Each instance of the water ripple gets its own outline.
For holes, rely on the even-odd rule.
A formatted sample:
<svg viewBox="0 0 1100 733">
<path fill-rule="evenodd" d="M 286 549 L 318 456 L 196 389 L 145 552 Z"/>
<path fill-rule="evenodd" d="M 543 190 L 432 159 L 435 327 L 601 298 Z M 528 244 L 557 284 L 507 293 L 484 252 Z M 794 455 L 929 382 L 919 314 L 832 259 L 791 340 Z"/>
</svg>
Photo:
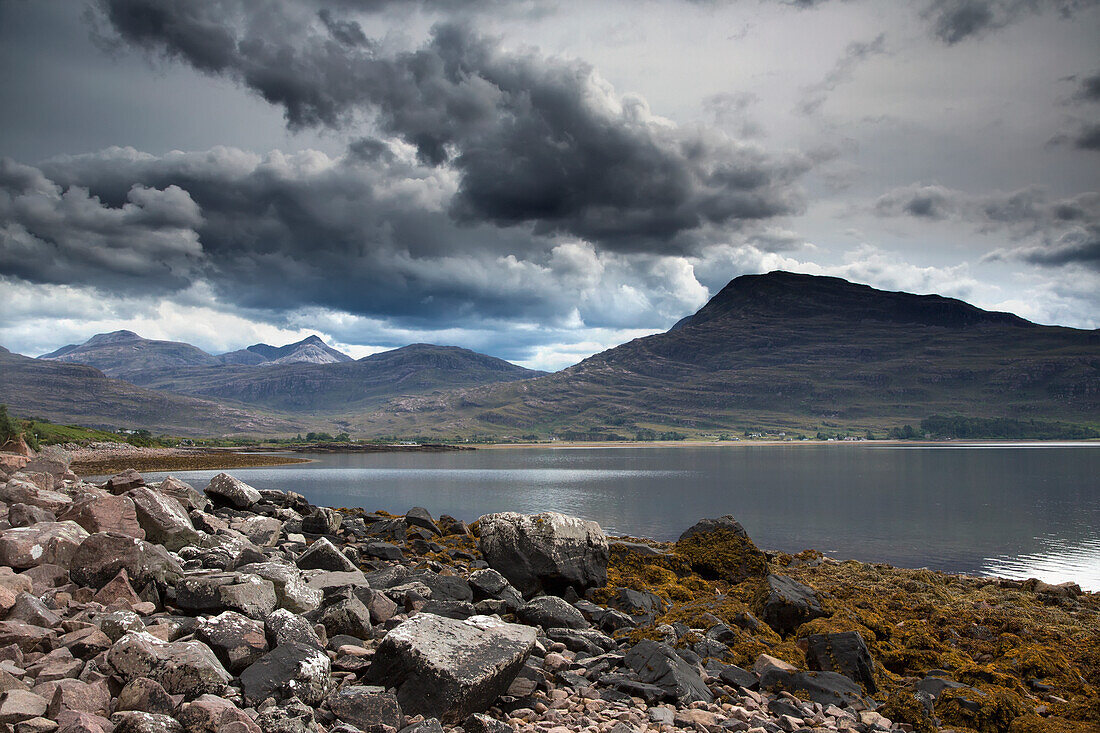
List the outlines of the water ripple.
<svg viewBox="0 0 1100 733">
<path fill-rule="evenodd" d="M 1085 590 L 1100 591 L 1100 537 L 1092 537 L 1077 543 L 1067 543 L 1053 537 L 1038 538 L 1047 548 L 1037 552 L 1013 556 L 1000 556 L 987 559 L 982 568 L 983 575 L 1016 579 L 1036 578 L 1049 583 L 1076 582 Z"/>
</svg>

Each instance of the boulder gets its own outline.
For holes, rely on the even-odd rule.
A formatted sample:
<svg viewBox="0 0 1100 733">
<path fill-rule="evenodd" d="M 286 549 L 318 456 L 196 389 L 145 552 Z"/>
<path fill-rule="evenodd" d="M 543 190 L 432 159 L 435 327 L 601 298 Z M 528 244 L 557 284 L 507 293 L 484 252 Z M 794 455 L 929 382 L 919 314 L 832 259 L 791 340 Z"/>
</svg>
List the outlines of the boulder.
<svg viewBox="0 0 1100 733">
<path fill-rule="evenodd" d="M 211 501 L 202 493 L 187 483 L 168 475 L 156 488 L 159 493 L 174 498 L 186 511 L 197 510 L 204 511 L 211 505 Z"/>
<path fill-rule="evenodd" d="M 301 569 L 317 569 L 340 572 L 350 572 L 358 569 L 354 563 L 338 549 L 326 538 L 322 537 L 310 545 L 308 549 L 299 556 L 296 564 Z"/>
<path fill-rule="evenodd" d="M 461 621 L 430 614 L 418 614 L 389 631 L 377 649 L 366 675 L 367 681 L 397 688 L 397 699 L 405 713 L 438 718 L 444 722 L 457 723 L 472 713 L 486 710 L 498 696 L 506 692 L 524 664 L 535 644 L 534 628 L 504 622 L 488 616 L 477 616 Z"/>
<path fill-rule="evenodd" d="M 510 581 L 520 592 L 529 597 L 540 591 L 557 594 L 572 586 L 579 593 L 588 588 L 605 586 L 609 552 L 606 536 L 597 523 L 553 512 L 530 515 L 508 512 L 485 515 L 478 520 L 481 551 L 487 563 Z"/>
<path fill-rule="evenodd" d="M 176 585 L 176 605 L 185 610 L 196 612 L 214 612 L 227 609 L 237 611 L 252 618 L 262 619 L 276 607 L 277 601 L 274 584 L 270 581 L 249 573 L 227 572 L 208 572 L 189 575 L 181 579 Z"/>
<path fill-rule="evenodd" d="M 327 699 L 328 707 L 337 718 L 362 730 L 380 730 L 376 726 L 389 726 L 399 730 L 403 728 L 403 717 L 401 708 L 395 695 L 386 692 L 384 688 L 354 685 L 342 688 Z"/>
<path fill-rule="evenodd" d="M 0 723 L 13 724 L 45 715 L 49 702 L 44 698 L 27 690 L 13 689 L 0 693 Z"/>
<path fill-rule="evenodd" d="M 238 531 L 259 547 L 271 547 L 277 544 L 283 528 L 283 522 L 273 517 L 253 516 L 233 524 L 233 529 Z"/>
<path fill-rule="evenodd" d="M 325 652 L 315 647 L 295 642 L 290 642 L 280 645 L 247 668 L 240 676 L 243 694 L 246 702 L 253 706 L 272 696 L 278 700 L 296 697 L 304 703 L 313 706 L 318 705 L 328 693 L 331 685 L 330 671 L 331 663 Z"/>
<path fill-rule="evenodd" d="M 113 494 L 124 494 L 133 489 L 145 485 L 144 478 L 134 469 L 127 469 L 109 478 L 102 487 Z"/>
<path fill-rule="evenodd" d="M 115 577 L 107 583 L 93 596 L 93 600 L 108 606 L 121 602 L 131 608 L 141 601 L 129 581 L 127 571 L 123 567 Z"/>
<path fill-rule="evenodd" d="M 426 529 L 434 535 L 441 536 L 442 532 L 433 519 L 427 509 L 420 507 L 414 507 L 407 512 L 405 516 L 405 521 L 406 525 L 420 527 Z"/>
<path fill-rule="evenodd" d="M 766 579 L 767 586 L 758 603 L 758 612 L 762 620 L 779 634 L 790 634 L 803 623 L 826 616 L 816 592 L 808 586 L 786 576 L 768 575 Z"/>
<path fill-rule="evenodd" d="M 808 648 L 806 653 L 807 663 L 812 670 L 837 672 L 860 684 L 869 693 L 874 694 L 877 690 L 874 678 L 874 663 L 869 650 L 861 634 L 855 630 L 846 632 L 810 635 L 807 639 Z"/>
<path fill-rule="evenodd" d="M 329 507 L 317 507 L 312 513 L 302 519 L 301 524 L 302 531 L 313 534 L 335 534 L 340 527 L 343 519 L 343 514 Z"/>
<path fill-rule="evenodd" d="M 11 528 L 0 532 L 0 563 L 18 569 L 24 569 L 46 564 L 68 566 L 77 549 L 89 535 L 80 525 L 70 521 L 44 522 L 32 526 Z"/>
<path fill-rule="evenodd" d="M 278 606 L 296 613 L 307 613 L 319 607 L 323 594 L 321 590 L 309 587 L 298 568 L 288 563 L 273 562 L 253 563 L 238 567 L 238 572 L 249 573 L 272 582 L 276 595 Z"/>
<path fill-rule="evenodd" d="M 469 580 L 476 600 L 492 599 L 505 601 L 509 608 L 515 609 L 524 604 L 522 595 L 508 581 L 505 577 L 495 570 L 488 568 L 475 571 L 470 575 Z"/>
<path fill-rule="evenodd" d="M 203 695 L 190 702 L 185 703 L 180 707 L 177 718 L 187 733 L 215 733 L 230 730 L 230 726 L 237 725 L 236 733 L 261 733 L 261 728 L 245 713 L 228 700 L 212 695 Z"/>
<path fill-rule="evenodd" d="M 329 637 L 340 635 L 348 635 L 362 640 L 373 638 L 370 614 L 368 607 L 356 596 L 348 591 L 344 597 L 323 608 L 318 619 L 325 629 Z"/>
<path fill-rule="evenodd" d="M 234 611 L 225 611 L 219 615 L 202 621 L 195 635 L 197 639 L 211 648 L 219 660 L 229 672 L 236 674 L 242 671 L 269 651 L 264 624 Z"/>
<path fill-rule="evenodd" d="M 112 721 L 116 724 L 112 733 L 184 733 L 182 726 L 173 718 L 167 715 L 141 712 L 137 711 L 125 711 L 114 714 Z"/>
<path fill-rule="evenodd" d="M 55 720 L 62 711 L 68 710 L 91 713 L 96 715 L 105 716 L 110 714 L 112 696 L 106 684 L 102 682 L 93 684 L 74 679 L 62 679 L 57 681 L 45 716 Z"/>
<path fill-rule="evenodd" d="M 303 617 L 284 609 L 277 609 L 265 618 L 264 622 L 266 634 L 272 645 L 277 647 L 290 643 L 297 643 L 321 649 L 325 648 L 318 637 L 311 623 Z"/>
<path fill-rule="evenodd" d="M 166 642 L 146 632 L 128 632 L 116 642 L 107 653 L 107 661 L 125 683 L 139 677 L 149 677 L 157 680 L 169 694 L 181 694 L 188 699 L 204 694 L 220 694 L 232 678 L 209 647 L 198 641 Z"/>
<path fill-rule="evenodd" d="M 204 492 L 212 501 L 215 505 L 232 507 L 238 509 L 247 509 L 262 500 L 261 494 L 257 490 L 241 481 L 225 473 L 220 473 L 211 479 Z"/>
<path fill-rule="evenodd" d="M 853 681 L 839 673 L 815 671 L 789 671 L 773 667 L 764 671 L 760 678 L 759 685 L 761 690 L 796 692 L 807 698 L 824 706 L 833 705 L 840 707 L 854 707 L 858 709 L 870 709 L 874 707 L 873 703 L 864 697 L 862 689 Z"/>
<path fill-rule="evenodd" d="M 710 703 L 714 697 L 698 672 L 678 655 L 674 649 L 666 644 L 648 640 L 643 640 L 629 649 L 624 658 L 624 664 L 634 670 L 641 682 L 656 685 L 665 691 L 667 697 L 682 704 L 700 701 Z"/>
<path fill-rule="evenodd" d="M 437 524 L 443 536 L 450 536 L 454 535 L 467 536 L 471 534 L 466 522 L 445 514 L 440 516 Z"/>
<path fill-rule="evenodd" d="M 313 708 L 304 704 L 296 698 L 290 698 L 279 704 L 264 708 L 257 717 L 257 722 L 264 733 L 314 733 L 321 730 L 316 724 Z M 345 730 L 334 729 L 333 733 L 349 733 Z M 385 729 L 379 728 L 380 733 L 384 733 Z"/>
<path fill-rule="evenodd" d="M 116 707 L 118 711 L 132 710 L 156 714 L 173 715 L 176 709 L 176 705 L 160 683 L 152 679 L 144 677 L 138 677 L 131 680 L 123 687 L 118 696 Z"/>
<path fill-rule="evenodd" d="M 90 533 L 113 532 L 141 539 L 145 539 L 145 532 L 139 523 L 133 501 L 127 496 L 106 495 L 98 497 L 83 499 L 77 502 L 60 517 L 64 519 L 74 521 Z"/>
<path fill-rule="evenodd" d="M 683 540 L 698 534 L 704 534 L 720 530 L 728 531 L 737 536 L 748 538 L 748 535 L 741 524 L 731 515 L 725 515 L 718 518 L 705 518 L 699 521 L 683 532 L 678 539 Z"/>
<path fill-rule="evenodd" d="M 24 527 L 33 525 L 42 522 L 53 522 L 57 521 L 56 515 L 50 511 L 37 506 L 19 503 L 15 503 L 10 506 L 8 513 L 8 518 L 9 524 L 13 527 Z"/>
<path fill-rule="evenodd" d="M 22 591 L 17 597 L 14 604 L 7 617 L 7 620 L 20 621 L 37 626 L 48 628 L 59 626 L 62 618 L 56 613 L 48 608 L 38 597 Z"/>
<path fill-rule="evenodd" d="M 589 626 L 582 613 L 559 597 L 553 595 L 537 597 L 518 609 L 517 615 L 524 623 L 535 626 L 540 626 L 546 629 L 554 628 L 585 629 Z"/>
<path fill-rule="evenodd" d="M 730 514 L 720 518 L 701 520 L 683 533 L 675 545 L 676 553 L 688 560 L 694 570 L 704 577 L 736 584 L 750 578 L 763 578 L 767 573 L 767 557 L 750 539 L 741 525 Z"/>
<path fill-rule="evenodd" d="M 5 483 L 0 485 L 0 501 L 10 505 L 16 503 L 21 503 L 45 509 L 59 515 L 73 503 L 70 497 L 62 493 L 37 486 L 26 473 L 20 472 L 15 474 Z"/>
<path fill-rule="evenodd" d="M 95 620 L 102 632 L 113 642 L 118 640 L 129 631 L 145 631 L 145 624 L 137 614 L 131 611 L 120 610 L 98 616 Z"/>
<path fill-rule="evenodd" d="M 187 512 L 176 499 L 162 494 L 147 487 L 143 486 L 130 491 L 127 495 L 133 502 L 138 521 L 148 541 L 163 545 L 167 550 L 176 551 L 185 546 L 201 544 L 204 535 L 195 529 Z"/>
<path fill-rule="evenodd" d="M 183 575 L 182 566 L 160 546 L 132 537 L 112 532 L 100 532 L 88 536 L 75 551 L 70 562 L 70 576 L 75 583 L 99 589 L 125 569 L 132 585 L 141 588 L 152 581 L 162 588 Z"/>
</svg>

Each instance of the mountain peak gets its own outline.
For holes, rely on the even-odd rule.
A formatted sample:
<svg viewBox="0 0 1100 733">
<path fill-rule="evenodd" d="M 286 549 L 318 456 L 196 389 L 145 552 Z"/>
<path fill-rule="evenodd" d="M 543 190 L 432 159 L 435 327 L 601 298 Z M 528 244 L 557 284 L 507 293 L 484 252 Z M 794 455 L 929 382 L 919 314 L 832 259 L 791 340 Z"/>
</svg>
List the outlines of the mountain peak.
<svg viewBox="0 0 1100 733">
<path fill-rule="evenodd" d="M 96 334 L 87 340 L 84 345 L 118 344 L 145 340 L 134 332 L 127 330 L 117 330 L 112 332 Z"/>
<path fill-rule="evenodd" d="M 675 329 L 699 325 L 719 318 L 745 319 L 778 318 L 797 319 L 828 318 L 843 322 L 859 322 L 872 321 L 918 324 L 951 328 L 961 328 L 989 324 L 1024 326 L 1035 325 L 1017 316 L 1006 313 L 986 311 L 959 300 L 938 295 L 917 295 L 909 293 L 879 290 L 870 286 L 851 282 L 838 277 L 812 275 L 780 271 L 764 274 L 740 276 L 732 280 L 702 308 L 695 314 L 676 324 Z"/>
</svg>

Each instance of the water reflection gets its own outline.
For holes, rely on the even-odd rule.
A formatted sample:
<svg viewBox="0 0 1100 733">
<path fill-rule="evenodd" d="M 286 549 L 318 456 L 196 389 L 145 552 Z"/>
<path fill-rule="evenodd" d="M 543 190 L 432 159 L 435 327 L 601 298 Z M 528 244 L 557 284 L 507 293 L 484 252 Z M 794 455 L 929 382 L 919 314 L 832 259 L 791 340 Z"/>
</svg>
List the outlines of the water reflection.
<svg viewBox="0 0 1100 733">
<path fill-rule="evenodd" d="M 958 572 L 1034 575 L 1048 581 L 1070 576 L 1084 587 L 1100 588 L 1096 567 L 1100 566 L 1100 444 L 1070 444 L 910 446 L 836 445 L 485 450 L 434 454 L 351 454 L 315 456 L 317 463 L 232 471 L 234 475 L 259 488 L 292 489 L 315 503 L 403 512 L 413 506 L 426 506 L 435 516 L 444 513 L 469 521 L 487 512 L 555 510 L 596 520 L 612 532 L 670 540 L 701 517 L 733 513 L 762 547 L 793 552 L 812 547 L 839 557 Z M 216 471 L 198 471 L 178 475 L 201 488 Z"/>
</svg>

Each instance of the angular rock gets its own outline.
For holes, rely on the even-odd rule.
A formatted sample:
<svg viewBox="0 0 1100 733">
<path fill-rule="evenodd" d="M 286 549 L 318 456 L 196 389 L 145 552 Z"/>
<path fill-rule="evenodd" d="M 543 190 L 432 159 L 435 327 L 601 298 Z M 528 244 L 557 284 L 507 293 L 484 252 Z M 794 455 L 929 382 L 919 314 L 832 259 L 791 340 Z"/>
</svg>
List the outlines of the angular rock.
<svg viewBox="0 0 1100 733">
<path fill-rule="evenodd" d="M 363 730 L 378 730 L 372 726 L 386 725 L 400 730 L 403 726 L 403 717 L 401 708 L 396 697 L 383 688 L 366 686 L 348 686 L 329 696 L 327 702 L 330 710 L 341 720 Z"/>
<path fill-rule="evenodd" d="M 589 626 L 582 613 L 559 597 L 550 595 L 535 598 L 517 610 L 517 615 L 525 624 L 547 628 L 587 629 Z"/>
<path fill-rule="evenodd" d="M 720 530 L 726 530 L 737 536 L 748 538 L 748 536 L 742 525 L 731 515 L 725 515 L 718 518 L 704 518 L 683 532 L 678 539 L 683 540 L 698 534 L 704 534 Z"/>
<path fill-rule="evenodd" d="M 212 478 L 204 492 L 212 501 L 216 505 L 233 507 L 239 509 L 247 509 L 263 499 L 258 491 L 245 483 L 225 473 L 220 473 Z"/>
<path fill-rule="evenodd" d="M 806 654 L 808 664 L 811 670 L 837 672 L 862 685 L 867 692 L 873 694 L 877 689 L 874 679 L 874 662 L 863 638 L 857 630 L 838 633 L 810 635 L 807 639 L 808 647 Z"/>
<path fill-rule="evenodd" d="M 591 587 L 600 587 L 606 584 L 606 574 L 609 552 L 606 536 L 597 523 L 553 512 L 530 515 L 507 512 L 482 516 L 479 520 L 481 550 L 486 562 L 505 577 L 525 596 L 530 596 L 541 590 L 551 593 L 560 593 L 570 586 L 580 593 Z"/>
<path fill-rule="evenodd" d="M 25 690 L 14 689 L 0 693 L 0 723 L 15 724 L 29 719 L 43 716 L 46 712 L 49 704 L 45 698 Z"/>
<path fill-rule="evenodd" d="M 535 644 L 535 629 L 480 615 L 460 621 L 429 614 L 419 614 L 389 631 L 377 649 L 366 675 L 368 681 L 396 688 L 398 701 L 406 713 L 435 717 L 445 722 L 458 722 L 472 713 L 484 710 L 511 685 Z"/>
<path fill-rule="evenodd" d="M 279 562 L 264 562 L 245 565 L 238 567 L 239 572 L 250 573 L 273 583 L 279 607 L 297 613 L 307 613 L 319 607 L 323 596 L 322 591 L 308 586 L 297 566 Z"/>
<path fill-rule="evenodd" d="M 350 572 L 358 569 L 355 564 L 342 553 L 327 539 L 327 538 L 322 537 L 310 545 L 307 549 L 298 559 L 296 564 L 301 569 L 316 569 L 339 572 Z"/>
<path fill-rule="evenodd" d="M 177 718 L 187 733 L 216 733 L 229 730 L 232 725 L 240 726 L 237 733 L 261 733 L 261 729 L 241 710 L 228 700 L 212 695 L 203 695 L 181 706 Z"/>
<path fill-rule="evenodd" d="M 296 697 L 307 705 L 317 706 L 328 693 L 331 685 L 330 673 L 331 665 L 329 657 L 321 650 L 304 644 L 291 642 L 280 645 L 254 663 L 241 674 L 240 679 L 245 700 L 249 704 L 255 705 L 272 696 L 278 700 Z"/>
<path fill-rule="evenodd" d="M 163 545 L 169 550 L 176 551 L 185 546 L 200 544 L 204 535 L 195 529 L 187 512 L 178 500 L 143 486 L 130 491 L 127 495 L 133 502 L 138 521 L 148 541 Z"/>
<path fill-rule="evenodd" d="M 62 619 L 58 614 L 51 610 L 36 596 L 23 592 L 16 597 L 15 603 L 8 615 L 8 621 L 21 621 L 33 625 L 48 628 L 52 628 L 60 625 Z"/>
<path fill-rule="evenodd" d="M 365 556 L 386 560 L 403 560 L 404 554 L 400 548 L 393 544 L 381 541 L 374 541 L 361 546 L 361 551 Z"/>
<path fill-rule="evenodd" d="M 290 643 L 297 643 L 323 650 L 324 646 L 318 637 L 311 624 L 303 617 L 284 609 L 277 609 L 265 619 L 265 632 L 272 645 L 277 647 Z"/>
<path fill-rule="evenodd" d="M 440 516 L 437 524 L 443 536 L 450 536 L 455 535 L 464 536 L 468 536 L 470 532 L 469 528 L 465 522 L 457 519 L 449 515 L 444 514 Z"/>
<path fill-rule="evenodd" d="M 665 690 L 668 697 L 684 704 L 698 701 L 709 702 L 713 701 L 713 696 L 697 671 L 680 657 L 673 648 L 666 644 L 648 640 L 644 640 L 630 648 L 624 659 L 624 663 L 636 672 L 642 682 L 654 684 Z"/>
<path fill-rule="evenodd" d="M 253 516 L 233 525 L 233 528 L 242 533 L 251 542 L 260 547 L 271 547 L 277 544 L 283 528 L 283 522 L 275 518 L 262 516 Z"/>
<path fill-rule="evenodd" d="M 196 638 L 210 647 L 227 670 L 235 674 L 241 672 L 269 651 L 263 623 L 232 611 L 226 611 L 215 617 L 202 621 L 196 634 Z"/>
<path fill-rule="evenodd" d="M 107 606 L 120 603 L 132 608 L 141 601 L 129 581 L 127 571 L 123 567 L 115 577 L 101 588 L 92 599 Z"/>
<path fill-rule="evenodd" d="M 183 728 L 175 719 L 167 715 L 146 713 L 138 711 L 125 711 L 114 714 L 112 721 L 116 723 L 113 733 L 183 733 Z"/>
<path fill-rule="evenodd" d="M 103 488 L 114 494 L 123 494 L 135 488 L 146 485 L 144 479 L 135 469 L 127 469 L 110 478 L 104 483 Z"/>
<path fill-rule="evenodd" d="M 434 535 L 441 536 L 442 532 L 433 519 L 427 509 L 420 507 L 414 507 L 405 514 L 405 521 L 406 525 L 420 527 L 426 529 Z"/>
<path fill-rule="evenodd" d="M 74 679 L 62 679 L 57 682 L 46 713 L 47 718 L 56 720 L 62 711 L 68 710 L 89 713 L 106 717 L 111 713 L 111 694 L 105 683 L 93 684 Z"/>
<path fill-rule="evenodd" d="M 187 483 L 168 475 L 156 488 L 159 493 L 176 499 L 187 511 L 196 510 L 204 511 L 212 504 L 207 497 Z"/>
<path fill-rule="evenodd" d="M 173 715 L 176 709 L 176 705 L 160 683 L 147 677 L 138 677 L 129 681 L 118 694 L 116 709 L 120 711 L 130 710 L 163 715 Z"/>
<path fill-rule="evenodd" d="M 99 626 L 102 632 L 113 642 L 118 640 L 128 631 L 145 631 L 145 625 L 139 616 L 131 611 L 120 610 L 112 612 L 98 617 L 95 621 Z"/>
<path fill-rule="evenodd" d="M 0 646 L 15 644 L 24 652 L 33 652 L 40 646 L 53 640 L 56 636 L 56 632 L 51 629 L 37 626 L 18 621 L 0 621 Z"/>
<path fill-rule="evenodd" d="M 808 586 L 786 576 L 767 575 L 767 591 L 759 604 L 758 612 L 762 620 L 779 634 L 789 634 L 798 628 L 801 624 L 826 615 L 814 590 Z"/>
<path fill-rule="evenodd" d="M 767 557 L 752 541 L 738 522 L 730 514 L 718 519 L 704 519 L 683 533 L 675 546 L 676 552 L 689 561 L 693 570 L 706 578 L 722 580 L 735 585 L 749 578 L 763 578 L 767 573 Z"/>
<path fill-rule="evenodd" d="M 211 649 L 201 642 L 191 641 L 165 642 L 146 632 L 129 632 L 113 645 L 107 654 L 107 660 L 124 682 L 139 677 L 149 677 L 157 679 L 169 694 L 182 694 L 188 699 L 204 694 L 220 694 L 232 678 L 219 661 Z"/>
<path fill-rule="evenodd" d="M 346 597 L 339 600 L 323 609 L 318 619 L 325 629 L 329 637 L 340 635 L 347 635 L 360 639 L 369 639 L 373 636 L 369 609 L 359 598 L 349 592 Z"/>
<path fill-rule="evenodd" d="M 512 730 L 511 726 L 504 722 L 482 713 L 476 713 L 467 717 L 463 722 L 462 729 L 468 733 L 507 733 Z"/>
<path fill-rule="evenodd" d="M 145 533 L 138 520 L 133 501 L 127 496 L 105 495 L 78 501 L 61 516 L 62 519 L 74 521 L 90 533 L 113 532 L 141 539 L 145 539 Z"/>
<path fill-rule="evenodd" d="M 24 527 L 33 525 L 42 522 L 54 522 L 58 519 L 54 513 L 46 509 L 36 506 L 20 503 L 15 503 L 9 508 L 8 517 L 9 524 L 13 527 Z"/>
<path fill-rule="evenodd" d="M 176 604 L 182 609 L 199 612 L 203 611 L 214 612 L 226 609 L 238 611 L 251 618 L 262 619 L 277 606 L 274 583 L 249 573 L 214 572 L 185 576 L 176 586 Z"/>
<path fill-rule="evenodd" d="M 328 507 L 318 507 L 309 515 L 303 518 L 301 524 L 303 532 L 314 534 L 335 534 L 340 527 L 343 519 L 343 513 Z"/>
<path fill-rule="evenodd" d="M 0 501 L 10 505 L 16 503 L 21 503 L 41 508 L 52 512 L 56 515 L 61 513 L 71 505 L 72 499 L 65 494 L 49 489 L 40 488 L 24 473 L 16 473 L 5 483 L 0 485 Z"/>
<path fill-rule="evenodd" d="M 832 705 L 852 707 L 859 709 L 871 709 L 875 705 L 864 697 L 862 689 L 853 681 L 838 673 L 815 671 L 788 671 L 772 668 L 765 671 L 759 682 L 760 690 L 797 692 L 802 693 L 804 697 L 825 706 Z"/>
<path fill-rule="evenodd" d="M 476 600 L 490 599 L 503 600 L 510 608 L 515 609 L 524 604 L 523 596 L 497 571 L 490 568 L 476 571 L 470 575 L 469 580 Z"/>
<path fill-rule="evenodd" d="M 0 563 L 18 569 L 26 569 L 47 563 L 57 565 L 68 566 L 78 547 L 89 535 L 84 529 L 74 522 L 62 521 L 60 522 L 44 522 L 32 526 L 11 528 L 0 532 Z"/>
<path fill-rule="evenodd" d="M 304 704 L 296 698 L 290 698 L 281 704 L 265 708 L 256 719 L 264 733 L 316 733 L 319 729 L 315 723 L 314 712 L 313 708 Z"/>
<path fill-rule="evenodd" d="M 83 541 L 73 554 L 70 566 L 70 576 L 74 582 L 98 589 L 117 576 L 120 570 L 125 569 L 132 584 L 140 588 L 151 582 L 163 587 L 179 578 L 183 573 L 181 566 L 162 547 L 128 536 L 111 532 L 93 534 Z"/>
</svg>

